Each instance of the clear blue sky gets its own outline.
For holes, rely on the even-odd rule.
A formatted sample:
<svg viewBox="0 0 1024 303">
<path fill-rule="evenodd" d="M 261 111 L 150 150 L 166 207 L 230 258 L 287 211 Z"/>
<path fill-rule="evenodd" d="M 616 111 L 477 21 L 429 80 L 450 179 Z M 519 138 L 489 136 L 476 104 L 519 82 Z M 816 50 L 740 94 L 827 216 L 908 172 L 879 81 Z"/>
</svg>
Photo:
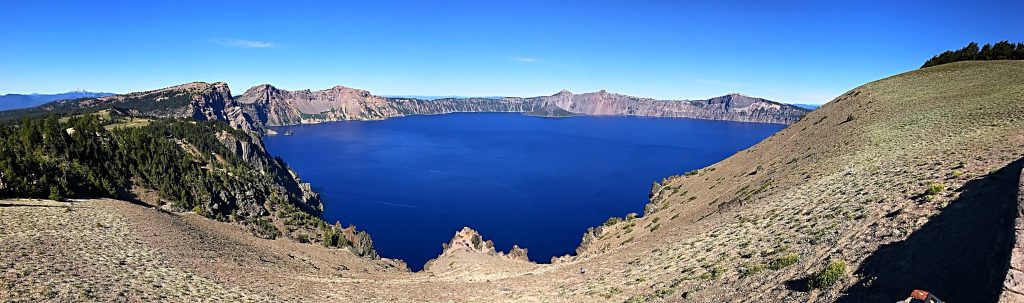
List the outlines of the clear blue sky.
<svg viewBox="0 0 1024 303">
<path fill-rule="evenodd" d="M 768 1 L 733 2 L 717 1 L 476 1 L 237 1 L 154 3 L 150 1 L 1 1 L 0 5 L 0 93 L 50 93 L 81 89 L 119 93 L 159 88 L 191 81 L 227 81 L 237 95 L 254 84 L 269 83 L 287 89 L 322 89 L 341 84 L 385 95 L 535 96 L 552 94 L 563 88 L 576 92 L 606 90 L 638 96 L 671 99 L 703 98 L 735 92 L 787 102 L 822 103 L 862 83 L 916 68 L 933 54 L 971 42 L 1024 41 L 1024 29 L 1020 22 L 1024 1 Z"/>
</svg>

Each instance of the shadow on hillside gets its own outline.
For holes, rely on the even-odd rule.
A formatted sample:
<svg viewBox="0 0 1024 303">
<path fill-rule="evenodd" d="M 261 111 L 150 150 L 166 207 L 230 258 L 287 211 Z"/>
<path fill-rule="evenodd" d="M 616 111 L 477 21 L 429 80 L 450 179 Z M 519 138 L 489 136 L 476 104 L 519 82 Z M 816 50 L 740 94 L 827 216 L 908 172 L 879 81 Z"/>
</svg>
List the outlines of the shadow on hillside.
<svg viewBox="0 0 1024 303">
<path fill-rule="evenodd" d="M 904 241 L 885 245 L 868 257 L 856 272 L 864 278 L 846 290 L 838 302 L 896 302 L 907 298 L 913 289 L 929 290 L 947 302 L 997 302 L 1002 286 L 1002 282 L 1008 270 L 1010 253 L 1014 238 L 1014 221 L 1017 211 L 1017 196 L 1022 165 L 1022 159 L 980 179 L 968 182 L 962 189 L 961 196 Z"/>
<path fill-rule="evenodd" d="M 29 204 L 16 204 L 4 203 L 0 203 L 0 207 L 41 207 L 58 208 L 62 208 L 67 206 L 53 205 Z"/>
</svg>

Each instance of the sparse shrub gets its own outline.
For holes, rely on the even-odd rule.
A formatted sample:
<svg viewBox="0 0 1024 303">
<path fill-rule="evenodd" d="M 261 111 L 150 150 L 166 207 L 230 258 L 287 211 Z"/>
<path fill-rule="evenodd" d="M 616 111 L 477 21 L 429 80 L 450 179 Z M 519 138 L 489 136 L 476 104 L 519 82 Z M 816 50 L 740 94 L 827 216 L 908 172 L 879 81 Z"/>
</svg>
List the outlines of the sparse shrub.
<svg viewBox="0 0 1024 303">
<path fill-rule="evenodd" d="M 744 277 L 750 276 L 762 271 L 764 269 L 762 266 L 758 265 L 752 265 L 748 264 L 740 267 L 738 270 L 741 276 Z"/>
<path fill-rule="evenodd" d="M 610 226 L 622 221 L 624 219 L 617 217 L 610 217 L 610 218 L 606 220 L 603 224 L 605 226 Z"/>
<path fill-rule="evenodd" d="M 628 213 L 626 217 L 626 220 L 632 220 L 637 218 L 638 216 L 638 214 L 636 213 Z"/>
<path fill-rule="evenodd" d="M 274 239 L 278 236 L 280 236 L 280 233 L 270 220 L 265 219 L 261 218 L 255 218 L 252 223 L 252 230 L 253 234 L 259 237 L 267 239 Z"/>
<path fill-rule="evenodd" d="M 960 178 L 963 174 L 963 172 L 959 170 L 953 170 L 951 174 L 952 177 L 955 178 Z"/>
<path fill-rule="evenodd" d="M 64 196 L 61 192 L 59 188 L 56 186 L 51 186 L 49 192 L 48 198 L 51 200 L 58 201 L 62 201 L 64 200 Z"/>
<path fill-rule="evenodd" d="M 845 274 L 846 268 L 845 262 L 841 261 L 833 261 L 826 267 L 812 275 L 809 279 L 809 285 L 814 288 L 823 289 L 833 286 Z"/>
<path fill-rule="evenodd" d="M 799 261 L 799 255 L 794 253 L 795 254 L 789 254 L 780 258 L 775 259 L 769 262 L 767 268 L 773 270 L 778 270 L 787 267 L 796 263 Z"/>
<path fill-rule="evenodd" d="M 707 269 L 708 272 L 704 275 L 702 275 L 702 278 L 709 279 L 716 279 L 722 275 L 720 274 L 724 273 L 724 271 L 721 267 L 717 266 L 713 266 Z"/>
<path fill-rule="evenodd" d="M 193 207 L 192 212 L 204 217 L 208 217 L 211 215 L 210 214 L 202 205 L 198 204 Z"/>
<path fill-rule="evenodd" d="M 925 193 L 927 195 L 936 195 L 942 192 L 946 189 L 944 185 L 940 183 L 932 182 L 929 186 Z"/>
<path fill-rule="evenodd" d="M 690 176 L 697 175 L 699 172 L 699 170 L 692 170 L 685 173 L 684 176 Z"/>
</svg>

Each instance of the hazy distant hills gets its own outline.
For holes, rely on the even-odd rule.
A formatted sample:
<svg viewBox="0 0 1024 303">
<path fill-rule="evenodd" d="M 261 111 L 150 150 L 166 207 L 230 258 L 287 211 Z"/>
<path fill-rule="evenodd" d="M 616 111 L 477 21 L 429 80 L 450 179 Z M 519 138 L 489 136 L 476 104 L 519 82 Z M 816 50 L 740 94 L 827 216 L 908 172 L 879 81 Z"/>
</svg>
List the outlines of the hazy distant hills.
<svg viewBox="0 0 1024 303">
<path fill-rule="evenodd" d="M 813 110 L 818 108 L 822 105 L 814 104 L 806 104 L 794 103 L 790 105 L 792 105 L 795 106 L 809 110 Z"/>
<path fill-rule="evenodd" d="M 86 98 L 94 98 L 114 95 L 113 93 L 80 91 L 71 91 L 71 92 L 56 94 L 10 94 L 0 95 L 0 110 L 6 110 L 33 107 L 49 102 L 59 100 Z"/>
</svg>

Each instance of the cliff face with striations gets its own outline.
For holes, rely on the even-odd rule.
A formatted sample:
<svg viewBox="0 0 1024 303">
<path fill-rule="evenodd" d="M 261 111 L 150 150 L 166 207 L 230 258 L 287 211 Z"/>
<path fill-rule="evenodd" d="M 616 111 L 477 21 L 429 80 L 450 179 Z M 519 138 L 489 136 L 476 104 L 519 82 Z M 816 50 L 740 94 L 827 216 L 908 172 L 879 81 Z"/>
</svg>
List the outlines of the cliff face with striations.
<svg viewBox="0 0 1024 303">
<path fill-rule="evenodd" d="M 371 95 L 368 91 L 339 86 L 330 89 L 317 91 L 303 90 L 290 91 L 282 90 L 267 84 L 263 84 L 251 88 L 237 98 L 242 108 L 250 115 L 256 118 L 258 122 L 268 125 L 288 125 L 348 120 L 378 120 L 399 115 L 393 108 L 389 107 L 386 99 L 382 97 Z"/>
<path fill-rule="evenodd" d="M 602 91 L 592 93 L 574 94 L 567 91 L 562 91 L 552 96 L 531 98 L 543 104 L 553 104 L 572 113 L 591 115 L 621 115 L 659 117 L 680 117 L 701 119 L 790 124 L 802 117 L 807 111 L 794 106 L 738 94 L 734 94 L 703 100 L 658 100 L 647 98 L 641 98 Z"/>
<path fill-rule="evenodd" d="M 537 114 L 549 113 L 593 115 L 623 115 L 657 117 L 678 117 L 717 120 L 790 124 L 796 121 L 806 113 L 805 109 L 764 99 L 735 94 L 704 100 L 659 100 L 635 97 L 601 91 L 593 93 L 575 94 L 564 90 L 554 95 L 526 98 L 513 97 L 497 98 L 449 98 L 430 100 L 410 98 L 389 98 L 372 95 L 367 91 L 338 86 L 327 90 L 313 91 L 306 90 L 288 91 L 265 84 L 253 87 L 237 98 L 245 112 L 256 118 L 258 123 L 274 126 L 349 120 L 379 120 L 398 116 L 440 114 L 459 112 L 519 112 Z"/>
</svg>

